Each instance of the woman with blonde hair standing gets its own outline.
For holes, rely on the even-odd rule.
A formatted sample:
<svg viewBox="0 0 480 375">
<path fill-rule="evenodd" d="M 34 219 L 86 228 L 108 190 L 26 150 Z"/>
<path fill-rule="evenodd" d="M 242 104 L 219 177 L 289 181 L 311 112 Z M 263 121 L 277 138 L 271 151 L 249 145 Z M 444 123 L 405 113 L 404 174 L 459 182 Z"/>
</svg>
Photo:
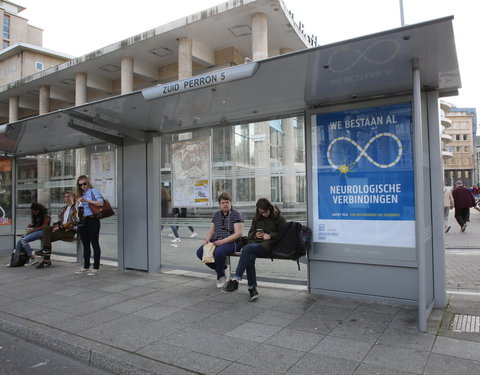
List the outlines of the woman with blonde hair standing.
<svg viewBox="0 0 480 375">
<path fill-rule="evenodd" d="M 78 226 L 78 233 L 82 242 L 84 254 L 84 265 L 80 270 L 74 273 L 79 275 L 86 274 L 92 276 L 97 275 L 99 271 L 101 250 L 99 243 L 100 221 L 99 219 L 95 217 L 90 207 L 90 205 L 101 207 L 104 201 L 102 196 L 98 190 L 92 186 L 88 177 L 84 175 L 82 175 L 77 178 L 77 196 L 79 196 L 77 201 L 79 208 L 83 210 L 84 223 Z M 90 264 L 91 246 L 93 247 L 94 259 L 93 270 L 90 269 Z"/>
</svg>

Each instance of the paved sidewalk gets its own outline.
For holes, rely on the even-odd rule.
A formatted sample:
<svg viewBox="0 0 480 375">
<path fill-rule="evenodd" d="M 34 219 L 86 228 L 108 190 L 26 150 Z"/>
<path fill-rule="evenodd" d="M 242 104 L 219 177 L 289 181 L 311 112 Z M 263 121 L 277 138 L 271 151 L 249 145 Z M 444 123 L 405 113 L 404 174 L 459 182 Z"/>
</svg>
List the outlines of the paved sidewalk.
<svg viewBox="0 0 480 375">
<path fill-rule="evenodd" d="M 248 293 L 244 283 L 236 293 L 226 294 L 216 289 L 213 275 L 166 273 L 154 275 L 132 271 L 119 271 L 115 267 L 103 266 L 98 276 L 74 276 L 77 264 L 56 260 L 51 268 L 40 270 L 30 267 L 0 269 L 0 329 L 117 374 L 413 374 L 480 374 L 480 333 L 468 332 L 480 327 L 473 325 L 454 328 L 453 323 L 461 317 L 472 316 L 472 323 L 480 313 L 480 214 L 473 212 L 466 233 L 461 233 L 455 223 L 446 237 L 447 287 L 450 305 L 444 310 L 434 310 L 429 320 L 427 333 L 418 333 L 417 308 L 390 304 L 372 303 L 307 294 L 301 287 L 286 289 L 263 284 L 259 288 L 260 297 L 256 303 L 248 303 Z M 0 257 L 0 263 L 7 264 L 7 257 Z"/>
<path fill-rule="evenodd" d="M 429 333 L 418 333 L 416 308 L 390 304 L 370 303 L 308 294 L 302 290 L 259 287 L 260 298 L 254 303 L 248 302 L 248 293 L 244 284 L 236 293 L 226 294 L 216 289 L 214 277 L 203 274 L 191 276 L 161 273 L 154 275 L 131 271 L 121 271 L 105 265 L 98 276 L 74 276 L 77 264 L 56 261 L 52 268 L 40 270 L 30 267 L 13 269 L 3 268 L 0 273 L 0 329 L 52 349 L 65 353 L 101 368 L 120 374 L 373 374 L 477 374 L 480 367 L 480 342 L 478 334 L 454 333 L 448 327 L 453 310 L 434 311 L 429 322 Z M 480 297 L 465 301 L 455 295 L 452 304 L 479 315 Z M 0 261 L 5 264 L 8 258 L 2 257 Z"/>
</svg>

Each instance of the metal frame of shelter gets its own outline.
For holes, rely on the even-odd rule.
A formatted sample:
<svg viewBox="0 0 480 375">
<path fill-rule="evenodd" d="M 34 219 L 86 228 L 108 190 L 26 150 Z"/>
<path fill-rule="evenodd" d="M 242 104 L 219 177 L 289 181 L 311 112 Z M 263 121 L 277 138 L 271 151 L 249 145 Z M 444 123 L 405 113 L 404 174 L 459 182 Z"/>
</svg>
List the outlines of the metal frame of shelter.
<svg viewBox="0 0 480 375">
<path fill-rule="evenodd" d="M 160 137 L 165 134 L 221 124 L 228 125 L 305 114 L 307 126 L 307 155 L 311 159 L 313 140 L 308 136 L 311 114 L 389 103 L 412 102 L 415 196 L 415 247 L 406 251 L 400 256 L 390 255 L 376 259 L 357 256 L 365 247 L 316 244 L 309 258 L 308 286 L 311 292 L 358 298 L 366 298 L 419 305 L 419 329 L 425 332 L 427 319 L 432 307 L 442 307 L 446 304 L 443 231 L 441 208 L 431 202 L 441 202 L 442 168 L 440 145 L 438 97 L 456 95 L 461 85 L 452 22 L 452 16 L 328 45 L 308 49 L 175 82 L 26 119 L 0 127 L 0 150 L 13 157 L 79 147 L 107 141 L 119 146 L 118 186 L 119 216 L 119 267 L 157 272 L 161 265 L 158 227 L 161 223 L 158 187 L 160 183 Z M 335 278 L 327 271 L 330 267 L 341 274 Z M 312 180 L 311 160 L 307 170 L 307 178 Z M 378 244 L 378 253 L 388 252 L 382 244 Z M 135 193 L 136 203 L 125 198 Z M 379 289 L 377 283 L 385 283 L 386 289 Z M 315 199 L 309 187 L 309 200 Z M 314 219 L 309 211 L 309 222 Z"/>
</svg>

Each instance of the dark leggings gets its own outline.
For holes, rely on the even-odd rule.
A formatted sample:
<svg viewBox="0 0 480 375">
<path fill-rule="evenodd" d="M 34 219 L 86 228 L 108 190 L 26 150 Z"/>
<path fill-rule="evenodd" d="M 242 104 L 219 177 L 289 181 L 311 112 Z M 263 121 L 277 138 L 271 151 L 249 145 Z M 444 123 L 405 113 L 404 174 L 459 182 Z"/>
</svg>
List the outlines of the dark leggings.
<svg viewBox="0 0 480 375">
<path fill-rule="evenodd" d="M 235 251 L 235 242 L 230 242 L 216 247 L 214 253 L 215 263 L 205 263 L 208 267 L 216 271 L 217 275 L 217 280 L 225 276 L 225 265 L 227 256 Z M 201 260 L 203 256 L 203 244 L 197 251 L 197 257 Z"/>
<path fill-rule="evenodd" d="M 84 268 L 90 268 L 90 263 L 91 249 L 90 244 L 93 248 L 94 256 L 94 262 L 93 269 L 99 269 L 100 263 L 100 259 L 101 251 L 99 243 L 100 220 L 96 219 L 92 217 L 87 217 L 85 220 L 85 225 L 78 227 L 78 233 L 81 239 L 83 247 L 84 255 Z"/>
</svg>

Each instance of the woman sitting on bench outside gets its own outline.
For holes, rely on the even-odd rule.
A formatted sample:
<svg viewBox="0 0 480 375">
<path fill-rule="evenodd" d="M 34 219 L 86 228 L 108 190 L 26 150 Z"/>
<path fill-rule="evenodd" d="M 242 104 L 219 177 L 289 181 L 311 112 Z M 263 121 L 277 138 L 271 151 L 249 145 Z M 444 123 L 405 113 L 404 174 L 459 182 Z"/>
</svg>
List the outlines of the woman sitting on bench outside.
<svg viewBox="0 0 480 375">
<path fill-rule="evenodd" d="M 285 218 L 281 215 L 280 210 L 276 207 L 266 198 L 260 198 L 256 204 L 256 213 L 252 221 L 252 224 L 248 234 L 248 244 L 243 247 L 238 263 L 235 274 L 222 291 L 228 292 L 232 292 L 238 289 L 238 284 L 246 270 L 247 273 L 248 287 L 251 302 L 255 301 L 258 297 L 256 277 L 255 262 L 257 256 L 264 257 L 270 255 L 274 240 L 282 226 L 286 224 Z"/>
<path fill-rule="evenodd" d="M 44 234 L 44 229 L 49 226 L 50 220 L 50 216 L 48 211 L 46 207 L 39 203 L 36 202 L 31 204 L 31 223 L 27 227 L 26 234 L 22 236 L 20 240 L 16 244 L 15 252 L 20 252 L 22 247 L 25 251 L 29 259 L 29 263 L 26 265 L 32 265 L 35 259 L 35 255 L 31 252 L 33 251 L 28 243 L 42 238 Z"/>
<path fill-rule="evenodd" d="M 36 251 L 35 254 L 44 257 L 44 260 L 38 265 L 35 267 L 40 269 L 51 266 L 51 243 L 60 240 L 69 240 L 74 238 L 76 233 L 75 228 L 79 221 L 75 204 L 75 192 L 68 190 L 64 192 L 64 197 L 65 205 L 59 214 L 59 221 L 56 222 L 51 226 L 45 228 L 43 236 L 43 246 L 42 250 Z"/>
</svg>

